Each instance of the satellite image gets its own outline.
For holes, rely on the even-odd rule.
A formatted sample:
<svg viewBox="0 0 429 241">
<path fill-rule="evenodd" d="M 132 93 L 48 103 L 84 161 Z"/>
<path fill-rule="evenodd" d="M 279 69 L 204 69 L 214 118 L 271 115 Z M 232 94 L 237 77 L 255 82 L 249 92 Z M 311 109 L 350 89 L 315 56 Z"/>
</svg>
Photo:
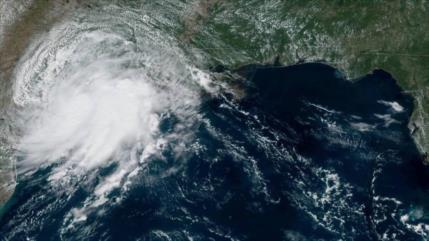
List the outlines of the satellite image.
<svg viewBox="0 0 429 241">
<path fill-rule="evenodd" d="M 425 0 L 0 0 L 0 241 L 239 241 L 429 241 L 429 1 Z"/>
</svg>

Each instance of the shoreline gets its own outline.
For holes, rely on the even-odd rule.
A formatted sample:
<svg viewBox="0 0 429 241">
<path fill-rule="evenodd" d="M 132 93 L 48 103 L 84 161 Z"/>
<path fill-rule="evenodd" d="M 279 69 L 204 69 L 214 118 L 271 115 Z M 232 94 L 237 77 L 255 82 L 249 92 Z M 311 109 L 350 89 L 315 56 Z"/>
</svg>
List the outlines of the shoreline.
<svg viewBox="0 0 429 241">
<path fill-rule="evenodd" d="M 0 59 L 0 89 L 5 91 L 0 94 L 0 115 L 5 118 L 0 119 L 0 134 L 4 135 L 0 137 L 1 147 L 10 146 L 9 136 L 12 131 L 11 126 L 7 124 L 7 120 L 8 112 L 11 107 L 11 92 L 13 72 L 18 61 L 33 39 L 49 30 L 52 26 L 68 16 L 68 14 L 72 12 L 79 7 L 80 0 L 66 0 L 56 1 L 34 0 L 17 16 L 15 16 L 10 20 L 14 22 L 6 26 L 1 26 L 4 28 L 2 32 L 3 35 L 0 44 L 0 56 L 6 56 Z M 14 163 L 10 163 L 7 157 L 7 150 L 0 150 L 4 152 L 0 154 L 0 213 L 12 196 L 15 188 L 15 170 Z"/>
<path fill-rule="evenodd" d="M 55 24 L 63 19 L 70 13 L 86 4 L 79 0 L 46 1 L 44 0 L 34 0 L 28 9 L 15 19 L 14 23 L 6 27 L 6 32 L 14 34 L 6 34 L 0 46 L 0 56 L 8 56 L 5 58 L 0 59 L 0 89 L 7 90 L 11 90 L 11 78 L 17 62 L 33 39 L 39 34 L 42 34 Z M 422 155 L 426 154 L 427 142 L 425 135 L 425 110 L 419 98 L 424 98 L 416 94 L 410 93 L 416 103 L 408 126 L 411 134 Z M 195 5 L 197 10 L 202 9 L 195 15 L 191 15 L 188 19 L 184 19 L 185 26 L 187 24 L 189 29 L 178 39 L 183 38 L 188 42 L 192 42 L 191 38 L 198 33 L 205 20 L 211 14 L 207 11 L 217 3 L 222 1 L 209 1 L 205 4 Z M 348 80 L 354 80 L 353 76 L 359 75 L 359 78 L 370 73 L 353 73 L 352 70 L 348 70 L 333 60 L 323 59 L 310 57 L 308 58 L 299 59 L 294 63 L 287 63 L 283 65 L 287 67 L 301 64 L 316 63 L 320 63 L 328 65 L 338 70 L 345 75 Z M 5 163 L 0 163 L 0 180 L 11 180 L 13 164 Z M 8 201 L 2 203 L 2 199 L 10 201 L 14 191 L 7 190 L 0 184 L 0 197 L 5 197 L 0 199 L 0 213 L 7 205 Z M 4 114 L 10 104 L 11 93 L 8 91 L 0 95 L 0 114 Z M 396 76 L 392 76 L 403 91 L 407 91 L 403 85 L 406 81 Z M 8 131 L 9 126 L 5 125 L 0 119 L 0 131 Z M 190 48 L 197 48 L 194 42 Z M 247 64 L 241 64 L 238 70 Z M 199 26 L 194 29 L 194 23 Z M 392 75 L 387 69 L 386 72 Z M 379 68 L 372 68 L 375 70 Z"/>
</svg>

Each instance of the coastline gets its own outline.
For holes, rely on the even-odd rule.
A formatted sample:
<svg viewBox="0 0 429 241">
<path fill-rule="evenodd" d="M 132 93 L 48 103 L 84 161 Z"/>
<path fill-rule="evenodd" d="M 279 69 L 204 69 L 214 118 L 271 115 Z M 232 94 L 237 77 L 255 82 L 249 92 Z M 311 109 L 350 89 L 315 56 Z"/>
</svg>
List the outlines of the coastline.
<svg viewBox="0 0 429 241">
<path fill-rule="evenodd" d="M 19 16 L 8 16 L 7 23 L 3 25 L 1 30 L 2 36 L 0 44 L 0 75 L 0 89 L 4 91 L 0 95 L 0 126 L 0 215 L 5 205 L 12 195 L 16 184 L 15 175 L 15 164 L 8 157 L 13 150 L 6 147 L 11 145 L 10 135 L 13 131 L 11 127 L 7 122 L 9 107 L 14 104 L 10 102 L 11 98 L 12 79 L 15 66 L 26 49 L 33 39 L 49 30 L 55 24 L 65 18 L 79 6 L 81 0 L 64 0 L 58 1 L 34 0 L 33 1 L 21 2 L 17 1 L 10 4 L 22 4 L 20 11 L 15 11 Z M 6 11 L 9 9 L 0 9 Z"/>
<path fill-rule="evenodd" d="M 11 79 L 15 65 L 29 44 L 38 34 L 42 34 L 57 22 L 61 21 L 65 17 L 83 4 L 80 0 L 47 1 L 43 0 L 34 0 L 22 14 L 16 18 L 14 23 L 5 28 L 5 37 L 0 44 L 0 56 L 8 56 L 5 58 L 0 59 L 0 89 L 5 90 L 11 90 Z M 426 135 L 426 126 L 425 95 L 423 89 L 416 92 L 409 91 L 416 103 L 410 122 L 408 125 L 414 139 L 422 154 L 429 148 L 429 144 Z M 358 76 L 363 76 L 368 73 L 363 70 L 369 69 L 364 67 L 360 73 L 352 70 L 349 64 L 344 64 L 345 56 L 339 56 L 329 59 L 323 59 L 316 55 L 312 57 L 301 57 L 297 54 L 296 58 L 283 58 L 284 66 L 291 66 L 303 63 L 315 63 L 320 62 L 326 64 L 340 70 L 349 79 L 353 79 Z M 205 19 L 210 18 L 209 8 L 222 1 L 210 1 L 206 4 L 195 5 L 197 9 L 203 9 L 196 15 L 192 15 L 184 20 L 189 29 L 182 34 L 182 38 L 198 49 L 197 44 L 193 40 L 194 37 L 204 31 Z M 7 184 L 0 185 L 0 214 L 3 206 L 2 203 L 9 199 L 13 193 L 10 189 L 10 183 L 14 178 L 13 163 L 0 163 L 0 182 L 6 182 Z M 11 92 L 8 91 L 0 95 L 0 115 L 5 115 L 10 103 Z M 402 79 L 401 76 L 396 76 L 387 69 L 386 72 L 391 73 L 403 90 L 407 90 L 407 84 L 408 79 Z M 3 119 L 0 119 L 0 132 L 7 133 L 10 129 Z M 225 65 L 230 67 L 243 66 L 251 60 L 239 61 L 235 59 L 236 63 Z M 380 66 L 372 65 L 370 69 L 376 69 Z M 362 56 L 367 56 L 372 53 L 362 53 Z M 0 140 L 1 143 L 8 140 Z M 194 25 L 199 25 L 195 28 L 194 29 Z M 378 55 L 375 51 L 373 54 Z"/>
</svg>

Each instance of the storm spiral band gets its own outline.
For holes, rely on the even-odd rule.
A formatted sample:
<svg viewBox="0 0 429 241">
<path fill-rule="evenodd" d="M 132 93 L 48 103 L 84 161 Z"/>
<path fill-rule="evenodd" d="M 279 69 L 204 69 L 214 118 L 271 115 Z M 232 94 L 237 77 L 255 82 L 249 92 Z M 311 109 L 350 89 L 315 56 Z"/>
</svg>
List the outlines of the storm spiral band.
<svg viewBox="0 0 429 241">
<path fill-rule="evenodd" d="M 50 31 L 33 39 L 20 60 L 12 76 L 11 105 L 3 122 L 11 132 L 0 132 L 7 141 L 7 156 L 16 166 L 16 190 L 0 220 L 0 240 L 288 240 L 423 240 L 429 237 L 427 211 L 429 169 L 425 166 L 407 127 L 414 105 L 413 99 L 400 88 L 390 74 L 379 69 L 357 80 L 347 80 L 338 69 L 319 63 L 285 66 L 253 64 L 232 70 L 220 66 L 212 71 L 204 64 L 205 52 L 189 48 L 173 31 L 181 27 L 171 16 L 153 14 L 150 10 L 110 4 L 80 11 L 55 25 Z"/>
</svg>

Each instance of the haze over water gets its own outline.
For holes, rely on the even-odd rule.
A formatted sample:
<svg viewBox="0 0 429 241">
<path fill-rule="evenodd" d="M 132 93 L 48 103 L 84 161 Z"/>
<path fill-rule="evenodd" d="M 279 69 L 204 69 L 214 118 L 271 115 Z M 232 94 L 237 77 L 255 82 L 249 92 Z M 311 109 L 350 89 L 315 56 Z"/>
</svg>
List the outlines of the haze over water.
<svg viewBox="0 0 429 241">
<path fill-rule="evenodd" d="M 420 240 L 428 238 L 427 210 L 429 169 L 424 165 L 407 127 L 414 106 L 412 98 L 404 93 L 388 73 L 378 70 L 358 80 L 346 80 L 338 70 L 322 64 L 305 64 L 288 67 L 253 65 L 226 74 L 234 74 L 244 96 L 238 99 L 227 81 L 213 80 L 215 74 L 201 68 L 178 44 L 168 31 L 156 27 L 165 24 L 162 20 L 125 9 L 108 6 L 102 10 L 110 14 L 101 15 L 83 14 L 56 26 L 47 34 L 35 40 L 20 61 L 13 77 L 13 105 L 6 120 L 15 131 L 11 143 L 16 151 L 11 157 L 16 161 L 18 176 L 17 189 L 0 221 L 0 234 L 7 240 L 318 240 Z"/>
</svg>

